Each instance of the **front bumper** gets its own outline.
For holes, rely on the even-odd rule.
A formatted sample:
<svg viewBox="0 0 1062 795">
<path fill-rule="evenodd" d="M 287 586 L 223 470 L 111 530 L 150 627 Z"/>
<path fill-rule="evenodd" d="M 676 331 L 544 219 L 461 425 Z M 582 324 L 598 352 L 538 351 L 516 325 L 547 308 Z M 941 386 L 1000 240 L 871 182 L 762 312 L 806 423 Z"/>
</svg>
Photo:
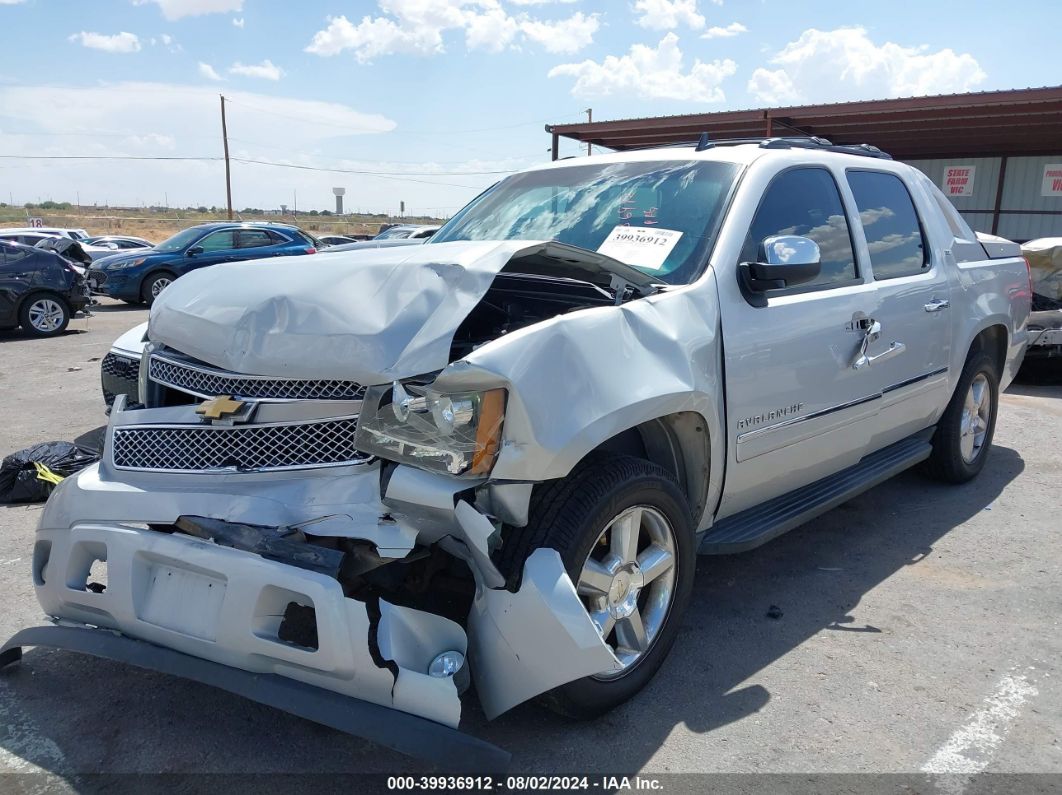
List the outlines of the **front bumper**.
<svg viewBox="0 0 1062 795">
<path fill-rule="evenodd" d="M 67 529 L 40 529 L 34 549 L 33 574 L 38 599 L 46 615 L 107 629 L 203 659 L 255 673 L 279 675 L 456 727 L 461 707 L 453 679 L 428 676 L 430 661 L 442 651 L 468 652 L 462 627 L 442 617 L 379 601 L 379 617 L 371 621 L 367 604 L 345 597 L 340 583 L 331 577 L 186 536 L 125 527 L 119 524 L 86 522 Z M 290 602 L 313 608 L 319 645 L 315 650 L 280 639 L 280 620 Z M 91 589 L 105 563 L 107 588 L 100 594 Z M 373 660 L 376 646 L 383 659 Z"/>
<path fill-rule="evenodd" d="M 408 467 L 395 467 L 383 487 L 379 462 L 271 472 L 212 471 L 192 474 L 118 470 L 113 462 L 115 429 L 147 423 L 196 423 L 193 406 L 126 411 L 121 397 L 112 411 L 104 459 L 59 484 L 42 512 L 32 563 L 37 597 L 46 614 L 58 622 L 115 631 L 126 637 L 253 675 L 283 678 L 454 728 L 460 723 L 461 705 L 455 680 L 427 674 L 433 658 L 448 651 L 463 654 L 488 719 L 531 697 L 584 676 L 618 669 L 619 663 L 597 633 L 555 551 L 539 548 L 525 562 L 518 590 L 511 591 L 489 557 L 495 525 L 474 503 L 469 482 Z M 467 564 L 475 580 L 475 597 L 464 626 L 434 613 L 376 599 L 349 598 L 339 580 L 331 575 L 167 529 L 183 517 L 200 517 L 271 528 L 297 528 L 314 537 L 332 537 L 370 544 L 382 559 L 403 559 L 415 550 L 436 545 Z M 293 603 L 312 611 L 316 641 L 299 644 L 281 631 L 282 618 Z M 304 411 L 310 408 L 281 403 L 274 411 Z"/>
<path fill-rule="evenodd" d="M 92 293 L 98 294 L 125 300 L 135 300 L 139 298 L 140 280 L 140 273 L 133 273 L 133 269 L 123 269 L 107 271 L 100 269 L 90 269 L 87 276 L 88 285 Z"/>
<path fill-rule="evenodd" d="M 249 673 L 104 630 L 63 626 L 44 626 L 22 630 L 0 648 L 0 668 L 19 661 L 25 646 L 41 646 L 66 649 L 196 681 L 294 714 L 300 717 L 355 736 L 366 738 L 404 754 L 421 757 L 449 769 L 490 773 L 503 773 L 509 761 L 510 754 L 482 740 L 424 719 L 387 709 L 360 699 L 345 697 L 284 677 Z"/>
</svg>

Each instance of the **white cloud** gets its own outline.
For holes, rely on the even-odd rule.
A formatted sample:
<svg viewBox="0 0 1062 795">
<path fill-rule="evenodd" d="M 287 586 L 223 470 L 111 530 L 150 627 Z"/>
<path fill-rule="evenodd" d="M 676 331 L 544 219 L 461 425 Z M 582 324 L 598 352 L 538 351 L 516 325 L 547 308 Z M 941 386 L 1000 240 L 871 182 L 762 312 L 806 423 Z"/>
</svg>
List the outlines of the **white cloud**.
<svg viewBox="0 0 1062 795">
<path fill-rule="evenodd" d="M 132 53 L 140 51 L 141 45 L 137 35 L 127 32 L 110 35 L 83 31 L 67 37 L 69 41 L 79 43 L 85 47 L 113 53 Z"/>
<path fill-rule="evenodd" d="M 495 53 L 500 52 L 510 46 L 520 29 L 518 22 L 499 8 L 493 8 L 482 14 L 474 14 L 469 17 L 465 27 L 466 46 L 470 49 L 481 49 Z"/>
<path fill-rule="evenodd" d="M 775 69 L 757 68 L 748 82 L 748 91 L 766 104 L 869 99 L 968 91 L 986 79 L 986 75 L 972 55 L 956 52 L 949 48 L 932 51 L 926 46 L 909 47 L 890 42 L 876 45 L 863 27 L 853 27 L 824 31 L 809 29 L 784 47 L 769 62 Z"/>
<path fill-rule="evenodd" d="M 639 26 L 655 30 L 670 30 L 685 25 L 695 30 L 703 28 L 705 24 L 705 17 L 698 12 L 696 0 L 635 0 L 634 11 L 643 15 L 636 21 Z"/>
<path fill-rule="evenodd" d="M 259 64 L 250 64 L 246 65 L 236 61 L 228 70 L 231 74 L 235 74 L 243 76 L 278 81 L 284 74 L 283 70 L 273 64 L 270 60 L 266 59 Z"/>
<path fill-rule="evenodd" d="M 416 212 L 431 207 L 453 213 L 498 176 L 451 176 L 444 172 L 487 171 L 522 168 L 542 156 L 445 162 L 396 163 L 376 154 L 386 151 L 383 135 L 396 127 L 391 119 L 342 104 L 274 96 L 258 92 L 225 90 L 231 156 L 327 168 L 410 173 L 413 182 L 371 176 L 304 171 L 233 162 L 233 199 L 237 208 L 290 206 L 296 190 L 300 209 L 334 207 L 331 186 L 347 185 L 347 208 L 397 212 L 400 199 Z M 4 154 L 45 155 L 141 155 L 219 157 L 219 105 L 217 84 L 129 83 L 102 85 L 0 85 L 0 108 L 4 108 Z M 31 160 L 5 172 L 3 191 L 12 193 L 16 202 L 48 198 L 73 201 L 75 188 L 80 190 L 82 203 L 91 206 L 94 202 L 133 206 L 162 203 L 167 192 L 171 206 L 225 205 L 224 165 L 220 160 L 199 161 Z M 265 144 L 278 144 L 261 131 L 275 128 L 283 126 L 283 152 Z M 85 223 L 94 231 L 102 222 L 85 218 Z M 363 153 L 359 160 L 351 157 L 352 148 Z M 407 160 L 430 159 L 423 153 Z M 350 135 L 362 133 L 353 144 Z"/>
<path fill-rule="evenodd" d="M 220 81 L 223 79 L 211 65 L 203 62 L 198 62 L 198 72 L 200 76 L 213 81 Z"/>
<path fill-rule="evenodd" d="M 24 0 L 0 0 L 0 5 L 10 5 L 19 4 L 26 1 Z"/>
<path fill-rule="evenodd" d="M 727 38 L 748 32 L 748 29 L 742 24 L 737 21 L 726 26 L 714 26 L 707 29 L 700 37 L 704 39 L 721 38 Z"/>
<path fill-rule="evenodd" d="M 522 6 L 531 6 L 551 4 L 573 4 L 580 1 L 578 0 L 507 0 L 511 5 Z"/>
<path fill-rule="evenodd" d="M 158 5 L 164 17 L 168 20 L 175 20 L 189 16 L 196 16 L 214 13 L 242 12 L 243 0 L 133 0 L 134 5 L 145 5 L 149 3 L 154 3 Z"/>
<path fill-rule="evenodd" d="M 543 21 L 525 14 L 510 15 L 497 0 L 378 0 L 382 16 L 364 16 L 356 23 L 342 15 L 329 18 L 327 26 L 316 33 L 304 51 L 327 58 L 350 49 L 358 61 L 364 63 L 384 55 L 405 54 L 428 56 L 446 52 L 445 33 L 463 31 L 467 48 L 499 52 L 515 44 L 521 35 L 524 39 L 542 45 L 550 52 L 573 52 L 590 43 L 599 26 L 596 15 L 573 14 L 568 20 Z"/>
<path fill-rule="evenodd" d="M 238 18 L 232 18 L 232 24 L 236 27 L 242 29 L 245 27 L 245 20 L 242 16 Z"/>
<path fill-rule="evenodd" d="M 539 44 L 550 53 L 575 53 L 592 43 L 594 35 L 598 30 L 600 25 L 596 15 L 585 15 L 581 12 L 577 12 L 567 19 L 554 22 L 542 22 L 528 19 L 521 22 L 520 28 L 528 39 Z"/>
<path fill-rule="evenodd" d="M 560 65 L 549 71 L 549 77 L 568 76 L 576 79 L 570 93 L 579 97 L 605 96 L 620 93 L 644 99 L 665 99 L 700 102 L 722 102 L 726 97 L 720 86 L 723 80 L 736 72 L 737 64 L 729 59 L 707 63 L 695 59 L 688 72 L 683 72 L 683 55 L 678 46 L 678 37 L 669 31 L 655 48 L 642 44 L 633 45 L 627 55 L 619 56 L 608 55 L 601 63 L 590 60 Z"/>
</svg>

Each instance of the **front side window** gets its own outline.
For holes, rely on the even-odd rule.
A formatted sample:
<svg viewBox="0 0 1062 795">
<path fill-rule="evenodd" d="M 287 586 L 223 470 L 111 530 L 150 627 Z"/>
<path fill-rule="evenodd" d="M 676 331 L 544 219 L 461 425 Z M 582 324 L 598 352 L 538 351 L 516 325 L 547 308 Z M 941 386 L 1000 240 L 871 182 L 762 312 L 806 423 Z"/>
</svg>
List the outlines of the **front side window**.
<svg viewBox="0 0 1062 795">
<path fill-rule="evenodd" d="M 809 238 L 819 245 L 821 257 L 820 273 L 813 281 L 801 284 L 800 288 L 835 285 L 855 280 L 857 275 L 849 226 L 837 185 L 829 172 L 821 168 L 797 168 L 781 173 L 771 182 L 753 220 L 741 254 L 741 262 L 756 262 L 762 256 L 760 248 L 764 238 L 779 235 L 794 235 Z"/>
<path fill-rule="evenodd" d="M 858 208 L 870 255 L 871 267 L 876 281 L 914 275 L 925 271 L 928 267 L 920 223 L 910 195 L 902 181 L 895 175 L 883 172 L 853 171 L 848 173 L 848 180 Z"/>
<path fill-rule="evenodd" d="M 183 250 L 197 240 L 202 233 L 202 228 L 190 227 L 177 233 L 166 240 L 155 246 L 155 252 L 172 253 Z"/>
<path fill-rule="evenodd" d="M 612 257 L 672 284 L 687 284 L 700 274 L 718 229 L 725 203 L 741 167 L 725 162 L 677 160 L 561 166 L 509 176 L 474 200 L 430 238 L 428 245 L 459 240 L 555 240 Z"/>
<path fill-rule="evenodd" d="M 223 230 L 211 234 L 204 238 L 198 245 L 202 247 L 205 252 L 211 252 L 236 248 L 235 235 L 235 230 Z"/>
</svg>

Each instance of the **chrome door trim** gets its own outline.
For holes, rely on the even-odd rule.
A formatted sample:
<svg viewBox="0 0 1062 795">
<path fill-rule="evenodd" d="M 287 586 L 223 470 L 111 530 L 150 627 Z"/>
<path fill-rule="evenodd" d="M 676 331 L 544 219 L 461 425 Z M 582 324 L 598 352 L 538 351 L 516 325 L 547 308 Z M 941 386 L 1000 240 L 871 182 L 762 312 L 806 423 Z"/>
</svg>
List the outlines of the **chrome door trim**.
<svg viewBox="0 0 1062 795">
<path fill-rule="evenodd" d="M 881 393 L 877 393 L 823 409 L 801 416 L 788 419 L 781 422 L 755 429 L 736 436 L 739 445 L 743 442 L 783 428 L 792 426 L 873 401 L 881 397 Z"/>
<path fill-rule="evenodd" d="M 819 418 L 882 398 L 886 394 L 920 382 L 947 372 L 948 368 L 944 367 L 894 384 L 887 387 L 880 392 L 829 407 L 804 415 L 787 419 L 777 423 L 752 430 L 738 435 L 736 440 L 738 444 L 781 429 Z"/>
</svg>

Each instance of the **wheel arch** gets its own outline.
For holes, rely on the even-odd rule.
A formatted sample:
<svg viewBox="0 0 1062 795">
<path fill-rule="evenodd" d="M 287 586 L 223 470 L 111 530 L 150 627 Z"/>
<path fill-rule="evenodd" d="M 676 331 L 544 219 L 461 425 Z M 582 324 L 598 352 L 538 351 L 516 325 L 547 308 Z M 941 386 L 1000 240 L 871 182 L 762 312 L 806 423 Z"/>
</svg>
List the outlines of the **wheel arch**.
<svg viewBox="0 0 1062 795">
<path fill-rule="evenodd" d="M 987 353 L 993 360 L 997 367 L 997 373 L 1002 380 L 1005 369 L 1009 344 L 1009 334 L 1006 326 L 1002 323 L 990 323 L 979 330 L 972 340 L 967 352 L 965 362 L 982 352 Z"/>
<path fill-rule="evenodd" d="M 643 421 L 613 434 L 585 454 L 579 461 L 599 454 L 632 455 L 657 464 L 674 476 L 687 500 L 696 527 L 710 504 L 711 480 L 711 447 L 712 437 L 707 419 L 700 413 L 693 411 L 677 411 Z"/>
</svg>

